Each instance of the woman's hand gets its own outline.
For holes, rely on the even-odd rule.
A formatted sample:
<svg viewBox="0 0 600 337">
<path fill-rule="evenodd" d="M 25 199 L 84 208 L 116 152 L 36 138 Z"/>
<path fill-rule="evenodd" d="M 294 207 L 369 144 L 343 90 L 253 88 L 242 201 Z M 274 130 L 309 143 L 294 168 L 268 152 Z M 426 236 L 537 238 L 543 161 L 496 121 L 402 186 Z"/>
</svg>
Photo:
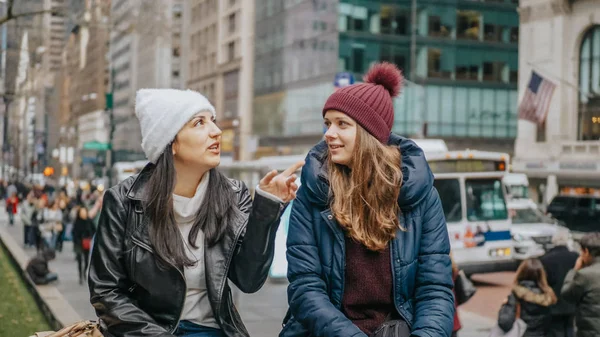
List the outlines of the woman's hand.
<svg viewBox="0 0 600 337">
<path fill-rule="evenodd" d="M 297 177 L 294 173 L 304 165 L 304 161 L 300 161 L 291 166 L 281 173 L 279 175 L 276 169 L 266 174 L 260 182 L 259 187 L 262 191 L 267 192 L 276 196 L 286 202 L 288 202 L 295 199 L 298 187 L 295 181 Z"/>
</svg>

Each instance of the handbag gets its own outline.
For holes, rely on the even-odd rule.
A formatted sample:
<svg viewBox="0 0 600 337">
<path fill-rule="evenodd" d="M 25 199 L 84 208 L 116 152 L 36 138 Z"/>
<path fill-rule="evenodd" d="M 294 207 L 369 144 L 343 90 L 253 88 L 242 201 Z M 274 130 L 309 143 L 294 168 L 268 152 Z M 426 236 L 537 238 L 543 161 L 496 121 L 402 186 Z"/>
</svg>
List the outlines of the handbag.
<svg viewBox="0 0 600 337">
<path fill-rule="evenodd" d="M 496 324 L 491 330 L 489 337 L 523 337 L 527 329 L 527 325 L 521 318 L 521 304 L 517 301 L 516 307 L 516 311 L 515 320 L 511 329 L 507 332 L 505 332 Z"/>
<path fill-rule="evenodd" d="M 91 247 L 91 238 L 83 238 L 82 241 L 82 249 L 85 251 L 89 251 Z"/>
<path fill-rule="evenodd" d="M 103 337 L 103 334 L 100 332 L 98 323 L 94 321 L 80 321 L 64 328 L 56 332 L 52 331 L 38 332 L 29 337 Z"/>
<path fill-rule="evenodd" d="M 458 305 L 461 305 L 467 302 L 471 298 L 475 295 L 477 289 L 474 285 L 466 275 L 463 270 L 460 270 L 457 277 L 455 282 L 455 286 L 456 300 Z"/>
<path fill-rule="evenodd" d="M 392 316 L 388 314 L 388 319 L 380 326 L 376 329 L 370 337 L 408 337 L 412 334 L 408 325 L 404 320 L 400 319 L 388 320 Z"/>
</svg>

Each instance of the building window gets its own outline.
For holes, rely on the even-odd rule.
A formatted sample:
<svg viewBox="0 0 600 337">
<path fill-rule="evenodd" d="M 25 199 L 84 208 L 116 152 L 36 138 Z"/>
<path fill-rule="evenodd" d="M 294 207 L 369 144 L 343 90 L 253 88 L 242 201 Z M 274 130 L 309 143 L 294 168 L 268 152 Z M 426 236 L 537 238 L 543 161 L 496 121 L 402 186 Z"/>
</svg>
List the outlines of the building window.
<svg viewBox="0 0 600 337">
<path fill-rule="evenodd" d="M 179 70 L 174 70 L 172 73 L 172 77 L 175 78 L 179 78 L 180 73 Z"/>
<path fill-rule="evenodd" d="M 476 11 L 469 11 L 457 10 L 457 38 L 461 39 L 465 39 L 478 40 L 480 31 L 481 14 Z"/>
<path fill-rule="evenodd" d="M 407 29 L 408 25 L 407 16 L 408 13 L 394 6 L 386 5 L 382 5 L 380 13 L 380 28 L 382 34 L 399 35 L 407 35 Z"/>
<path fill-rule="evenodd" d="M 406 65 L 406 51 L 404 50 L 387 45 L 382 45 L 380 52 L 380 61 L 385 61 L 396 64 L 400 70 L 405 69 Z"/>
<path fill-rule="evenodd" d="M 450 31 L 447 26 L 442 25 L 441 17 L 439 16 L 429 16 L 428 21 L 428 36 L 437 37 L 446 37 L 450 35 Z"/>
<path fill-rule="evenodd" d="M 428 77 L 439 78 L 443 77 L 441 67 L 441 61 L 442 53 L 440 49 L 429 48 L 428 51 Z"/>
<path fill-rule="evenodd" d="M 510 80 L 509 78 L 510 83 L 518 83 L 518 70 L 510 70 Z"/>
<path fill-rule="evenodd" d="M 586 32 L 581 45 L 580 53 L 579 86 L 581 90 L 579 96 L 578 127 L 578 139 L 585 141 L 595 141 L 600 140 L 600 25 L 596 25 Z"/>
<path fill-rule="evenodd" d="M 511 27 L 510 30 L 510 42 L 513 43 L 518 43 L 519 37 L 519 27 Z"/>
<path fill-rule="evenodd" d="M 234 33 L 236 30 L 236 13 L 232 13 L 228 18 L 228 27 L 229 33 Z"/>
<path fill-rule="evenodd" d="M 536 142 L 546 142 L 546 123 L 544 120 L 544 123 L 540 125 L 539 124 L 537 125 L 536 136 Z"/>
<path fill-rule="evenodd" d="M 182 8 L 180 4 L 177 4 L 173 6 L 173 18 L 176 19 L 180 19 L 182 16 Z"/>
<path fill-rule="evenodd" d="M 348 15 L 348 26 L 349 30 L 363 32 L 368 30 L 368 25 L 367 21 L 368 17 L 368 10 L 366 7 L 358 6 L 350 6 L 351 10 L 351 15 Z"/>
<path fill-rule="evenodd" d="M 462 66 L 457 66 L 456 69 L 456 79 L 459 80 L 470 80 L 477 81 L 478 79 L 479 67 L 475 65 L 471 65 L 469 66 L 466 65 Z"/>
<path fill-rule="evenodd" d="M 496 82 L 500 82 L 504 79 L 502 79 L 502 74 L 504 66 L 504 63 L 500 62 L 484 62 L 483 65 L 483 81 Z"/>
<path fill-rule="evenodd" d="M 501 34 L 502 30 L 500 26 L 492 24 L 485 24 L 484 27 L 484 40 L 486 41 L 497 42 L 501 41 L 502 37 Z"/>
<path fill-rule="evenodd" d="M 174 48 L 173 46 L 172 52 L 172 56 L 175 57 L 180 57 L 180 48 L 179 46 L 175 46 Z"/>
<path fill-rule="evenodd" d="M 229 44 L 228 42 L 227 49 L 228 61 L 232 61 L 235 57 L 235 42 L 230 42 Z"/>
<path fill-rule="evenodd" d="M 365 52 L 364 48 L 356 47 L 355 46 L 352 50 L 352 66 L 351 70 L 356 73 L 363 73 L 364 71 L 364 64 Z"/>
</svg>

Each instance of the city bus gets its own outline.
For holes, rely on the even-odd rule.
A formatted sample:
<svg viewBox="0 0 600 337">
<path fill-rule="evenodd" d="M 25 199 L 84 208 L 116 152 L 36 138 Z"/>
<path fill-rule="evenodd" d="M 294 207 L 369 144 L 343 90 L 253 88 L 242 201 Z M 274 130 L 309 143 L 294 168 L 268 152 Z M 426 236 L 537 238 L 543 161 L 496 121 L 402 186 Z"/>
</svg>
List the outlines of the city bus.
<svg viewBox="0 0 600 337">
<path fill-rule="evenodd" d="M 439 193 L 449 233 L 454 260 L 467 275 L 514 270 L 513 245 L 511 234 L 511 222 L 506 201 L 506 191 L 502 182 L 504 177 L 508 172 L 509 155 L 504 153 L 469 150 L 462 151 L 432 152 L 424 148 L 427 160 L 435 178 L 434 185 Z"/>
</svg>

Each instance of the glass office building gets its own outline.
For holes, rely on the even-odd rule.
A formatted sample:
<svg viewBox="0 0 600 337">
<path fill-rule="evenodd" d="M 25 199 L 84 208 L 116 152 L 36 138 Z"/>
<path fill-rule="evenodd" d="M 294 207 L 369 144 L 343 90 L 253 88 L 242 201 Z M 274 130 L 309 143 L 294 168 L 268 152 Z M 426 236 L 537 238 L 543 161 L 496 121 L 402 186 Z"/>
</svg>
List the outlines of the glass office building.
<svg viewBox="0 0 600 337">
<path fill-rule="evenodd" d="M 501 143 L 511 143 L 516 135 L 517 111 L 518 26 L 517 0 L 417 0 L 415 9 L 410 0 L 381 1 L 371 0 L 294 0 L 286 1 L 265 0 L 257 2 L 255 89 L 255 117 L 255 132 L 272 140 L 271 145 L 277 143 L 276 139 L 291 138 L 297 146 L 303 136 L 308 141 L 318 140 L 322 134 L 320 110 L 326 98 L 333 90 L 333 79 L 336 72 L 352 72 L 356 79 L 361 79 L 372 63 L 383 60 L 395 63 L 402 69 L 407 80 L 402 95 L 394 101 L 396 114 L 394 132 L 409 136 L 422 136 L 470 141 L 481 139 Z M 287 29 L 278 30 L 281 58 L 272 59 L 276 53 L 265 52 L 263 30 L 268 30 L 279 19 Z M 271 88 L 265 88 L 266 77 L 281 76 L 281 80 L 270 79 Z M 411 19 L 414 15 L 417 19 L 414 27 Z"/>
</svg>

